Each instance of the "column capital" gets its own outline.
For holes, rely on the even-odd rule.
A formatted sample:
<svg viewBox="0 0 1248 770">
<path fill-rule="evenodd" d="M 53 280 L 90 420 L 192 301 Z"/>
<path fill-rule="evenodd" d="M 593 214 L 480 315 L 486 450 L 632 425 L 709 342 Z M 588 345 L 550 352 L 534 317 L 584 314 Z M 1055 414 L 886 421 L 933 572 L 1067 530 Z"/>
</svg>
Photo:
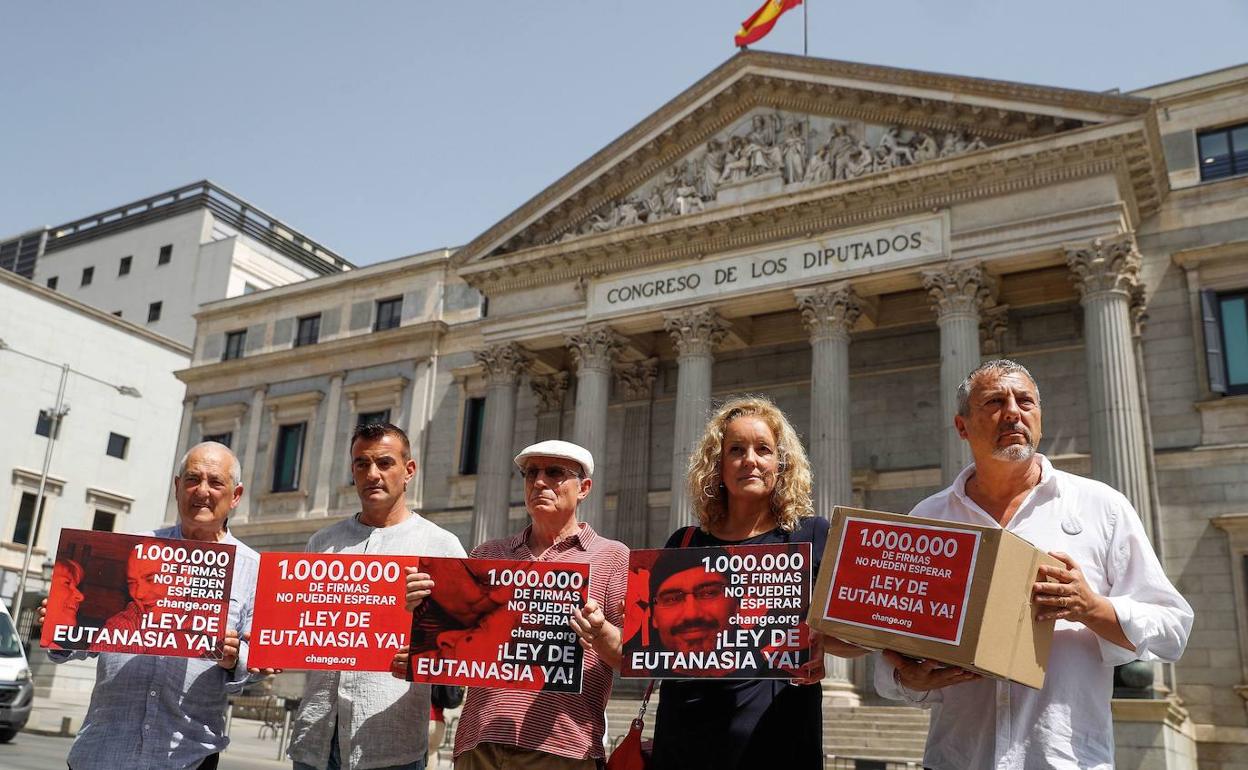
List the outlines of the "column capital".
<svg viewBox="0 0 1248 770">
<path fill-rule="evenodd" d="M 1008 329 L 1008 305 L 995 305 L 981 311 L 980 330 L 981 352 L 992 355 L 1002 355 L 1005 351 L 1005 336 Z"/>
<path fill-rule="evenodd" d="M 664 314 L 664 328 L 671 336 L 680 356 L 710 356 L 728 333 L 728 324 L 710 306 L 701 306 Z"/>
<path fill-rule="evenodd" d="M 950 264 L 942 268 L 921 272 L 923 286 L 939 319 L 959 315 L 979 316 L 981 308 L 992 305 L 997 289 L 997 280 L 986 272 L 980 264 Z"/>
<path fill-rule="evenodd" d="M 538 401 L 538 413 L 545 413 L 562 411 L 565 395 L 570 381 L 570 374 L 566 371 L 560 371 L 550 375 L 530 378 L 530 386 Z"/>
<path fill-rule="evenodd" d="M 580 370 L 593 369 L 608 371 L 623 345 L 623 338 L 607 325 L 587 325 L 576 331 L 565 335 L 565 341 Z"/>
<path fill-rule="evenodd" d="M 813 342 L 825 339 L 848 339 L 850 331 L 857 322 L 863 311 L 862 300 L 847 282 L 820 285 L 811 289 L 801 289 L 794 292 L 801 315 Z"/>
<path fill-rule="evenodd" d="M 532 354 L 513 341 L 496 345 L 474 353 L 477 361 L 485 365 L 488 383 L 492 385 L 513 385 L 517 383 L 520 376 L 527 368 Z"/>
<path fill-rule="evenodd" d="M 1130 300 L 1133 288 L 1140 283 L 1139 278 L 1141 259 L 1133 236 L 1128 233 L 1108 239 L 1098 238 L 1086 244 L 1065 247 L 1066 260 L 1077 290 L 1084 302 L 1103 294 L 1119 294 Z"/>
<path fill-rule="evenodd" d="M 643 361 L 620 364 L 615 367 L 616 380 L 624 400 L 629 401 L 649 400 L 657 374 L 657 358 L 649 358 Z"/>
</svg>

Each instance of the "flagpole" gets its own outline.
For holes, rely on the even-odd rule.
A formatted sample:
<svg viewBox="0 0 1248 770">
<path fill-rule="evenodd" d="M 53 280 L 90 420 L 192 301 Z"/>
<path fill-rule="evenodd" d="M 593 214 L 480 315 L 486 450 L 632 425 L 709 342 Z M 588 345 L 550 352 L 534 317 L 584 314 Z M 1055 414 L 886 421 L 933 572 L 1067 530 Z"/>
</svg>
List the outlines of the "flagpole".
<svg viewBox="0 0 1248 770">
<path fill-rule="evenodd" d="M 805 0 L 803 3 L 803 56 L 808 56 L 808 14 L 809 0 Z"/>
</svg>

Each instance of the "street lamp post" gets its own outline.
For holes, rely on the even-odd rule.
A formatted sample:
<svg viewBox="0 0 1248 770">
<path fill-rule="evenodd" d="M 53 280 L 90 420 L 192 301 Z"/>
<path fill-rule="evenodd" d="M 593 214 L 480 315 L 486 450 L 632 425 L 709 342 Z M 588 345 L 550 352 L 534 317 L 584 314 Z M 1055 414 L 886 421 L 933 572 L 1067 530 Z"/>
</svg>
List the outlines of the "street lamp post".
<svg viewBox="0 0 1248 770">
<path fill-rule="evenodd" d="M 131 386 L 114 384 L 72 369 L 67 363 L 59 364 L 16 350 L 0 338 L 0 351 L 8 351 L 39 362 L 58 367 L 61 371 L 58 389 L 56 404 L 49 414 L 49 429 L 33 516 L 34 520 L 32 531 L 28 534 L 21 573 L 13 608 L 14 626 L 20 628 L 19 624 L 33 549 L 42 517 L 47 482 L 53 450 L 62 420 L 68 412 L 68 408 L 64 405 L 64 399 L 68 376 L 72 372 L 109 386 L 126 396 L 138 398 L 142 396 L 137 389 Z"/>
</svg>

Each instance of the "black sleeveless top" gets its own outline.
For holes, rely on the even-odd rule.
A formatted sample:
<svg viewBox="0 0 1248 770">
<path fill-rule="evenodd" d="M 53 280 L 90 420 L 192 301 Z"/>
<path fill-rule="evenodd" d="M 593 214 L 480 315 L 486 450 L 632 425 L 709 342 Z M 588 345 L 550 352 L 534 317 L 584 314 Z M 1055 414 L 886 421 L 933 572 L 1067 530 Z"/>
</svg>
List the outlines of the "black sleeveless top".
<svg viewBox="0 0 1248 770">
<path fill-rule="evenodd" d="M 662 681 L 656 719 L 652 770 L 745 769 L 779 766 L 801 770 L 820 770 L 823 766 L 822 735 L 822 691 L 819 685 L 796 686 L 785 680 L 739 680 L 688 679 Z M 739 542 L 724 541 L 697 529 L 688 546 L 692 547 L 812 542 L 812 586 L 820 564 L 829 529 L 827 520 L 812 516 L 801 521 L 795 532 L 787 533 L 779 528 Z M 682 528 L 671 535 L 665 547 L 679 547 L 686 531 Z"/>
</svg>

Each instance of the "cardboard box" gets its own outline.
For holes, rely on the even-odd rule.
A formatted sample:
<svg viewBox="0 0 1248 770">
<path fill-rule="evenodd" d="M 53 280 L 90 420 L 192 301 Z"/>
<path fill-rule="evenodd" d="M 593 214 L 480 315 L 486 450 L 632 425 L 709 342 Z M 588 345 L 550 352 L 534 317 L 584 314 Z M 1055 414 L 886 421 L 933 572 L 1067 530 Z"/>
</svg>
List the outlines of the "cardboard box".
<svg viewBox="0 0 1248 770">
<path fill-rule="evenodd" d="M 932 659 L 992 677 L 1003 678 L 1035 688 L 1042 687 L 1055 622 L 1035 622 L 1031 591 L 1041 564 L 1061 566 L 1059 562 L 1021 538 L 1003 529 L 841 507 L 836 507 L 811 606 L 808 624 L 822 632 L 872 649 L 890 649 L 915 658 Z"/>
</svg>

